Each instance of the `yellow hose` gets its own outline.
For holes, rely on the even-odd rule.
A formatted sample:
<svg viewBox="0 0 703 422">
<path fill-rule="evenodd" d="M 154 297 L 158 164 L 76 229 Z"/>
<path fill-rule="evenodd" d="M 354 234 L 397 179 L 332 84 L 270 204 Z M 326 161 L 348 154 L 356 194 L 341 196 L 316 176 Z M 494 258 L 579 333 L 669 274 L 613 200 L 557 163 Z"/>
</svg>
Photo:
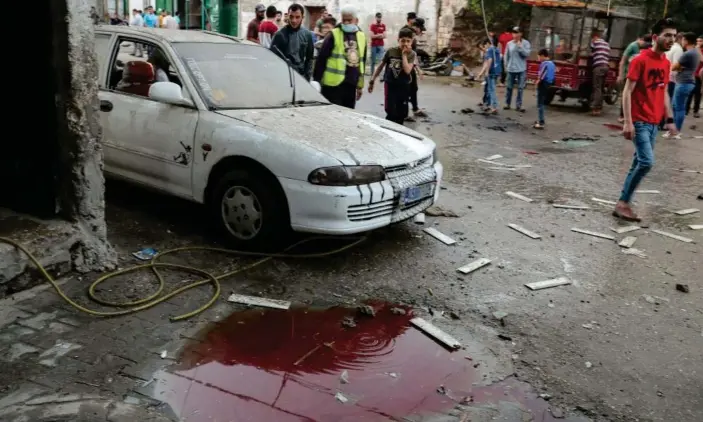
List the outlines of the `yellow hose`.
<svg viewBox="0 0 703 422">
<path fill-rule="evenodd" d="M 135 266 L 106 274 L 95 280 L 90 286 L 88 292 L 89 298 L 100 304 L 107 306 L 127 309 L 109 312 L 102 312 L 89 309 L 75 302 L 67 296 L 53 278 L 32 254 L 24 246 L 9 238 L 0 237 L 0 243 L 10 244 L 24 253 L 40 271 L 43 276 L 53 287 L 61 298 L 74 308 L 90 315 L 105 317 L 124 315 L 141 311 L 152 307 L 185 291 L 211 282 L 215 288 L 215 292 L 206 304 L 195 310 L 182 315 L 169 317 L 171 321 L 183 320 L 194 316 L 206 310 L 218 299 L 221 289 L 219 281 L 226 278 L 253 268 L 275 258 L 318 258 L 333 255 L 347 250 L 364 241 L 365 237 L 356 238 L 340 237 L 314 237 L 301 240 L 286 248 L 283 253 L 262 253 L 201 246 L 192 246 L 170 249 L 155 255 L 149 263 Z M 146 297 L 135 301 L 119 303 L 103 300 L 96 296 L 95 291 L 98 285 L 114 277 L 146 269 L 151 269 L 160 284 L 156 292 Z M 185 251 L 205 251 L 242 256 L 263 257 L 253 263 L 229 272 L 216 276 L 207 271 L 190 266 L 168 263 L 157 262 L 158 259 L 166 255 Z M 164 278 L 158 270 L 159 267 L 174 269 L 206 277 L 205 279 L 191 283 L 165 295 L 161 296 L 165 286 Z M 354 239 L 352 243 L 339 248 L 318 253 L 298 254 L 290 254 L 286 252 L 302 244 L 318 239 L 340 239 L 345 240 Z"/>
</svg>

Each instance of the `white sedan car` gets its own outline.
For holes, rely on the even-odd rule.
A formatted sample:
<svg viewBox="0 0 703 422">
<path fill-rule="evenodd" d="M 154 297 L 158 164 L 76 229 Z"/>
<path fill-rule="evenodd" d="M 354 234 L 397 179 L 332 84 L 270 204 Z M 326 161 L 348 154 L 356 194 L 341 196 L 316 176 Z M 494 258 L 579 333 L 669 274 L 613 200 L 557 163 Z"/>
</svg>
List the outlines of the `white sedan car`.
<svg viewBox="0 0 703 422">
<path fill-rule="evenodd" d="M 115 26 L 96 28 L 96 47 L 99 63 L 99 93 L 106 174 L 206 205 L 219 228 L 237 246 L 260 246 L 274 242 L 287 230 L 326 234 L 351 234 L 371 230 L 411 218 L 436 202 L 443 170 L 435 155 L 435 143 L 423 135 L 383 119 L 330 104 L 318 90 L 273 53 L 253 43 L 215 33 Z"/>
</svg>

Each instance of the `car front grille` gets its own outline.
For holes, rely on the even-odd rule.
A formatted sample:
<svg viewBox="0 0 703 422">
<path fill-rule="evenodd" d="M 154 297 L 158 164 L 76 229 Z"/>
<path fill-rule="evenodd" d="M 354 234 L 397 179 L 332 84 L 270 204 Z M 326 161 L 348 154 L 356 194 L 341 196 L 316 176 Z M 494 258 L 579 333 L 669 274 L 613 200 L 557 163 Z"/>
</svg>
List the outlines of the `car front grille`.
<svg viewBox="0 0 703 422">
<path fill-rule="evenodd" d="M 386 169 L 388 180 L 392 185 L 394 193 L 393 199 L 368 204 L 352 205 L 348 207 L 347 215 L 349 220 L 355 222 L 367 221 L 390 216 L 393 223 L 405 220 L 427 208 L 432 205 L 433 197 L 424 198 L 414 202 L 401 205 L 400 200 L 401 192 L 410 187 L 436 182 L 436 171 L 432 165 L 431 156 L 422 160 L 414 166 L 407 164 L 403 166 L 396 166 Z M 388 169 L 396 169 L 391 171 Z"/>
<path fill-rule="evenodd" d="M 411 172 L 418 169 L 426 167 L 429 165 L 431 165 L 432 155 L 421 159 L 413 163 L 401 164 L 403 165 L 389 166 L 384 168 L 386 174 L 389 178 L 404 174 L 409 171 Z"/>
</svg>

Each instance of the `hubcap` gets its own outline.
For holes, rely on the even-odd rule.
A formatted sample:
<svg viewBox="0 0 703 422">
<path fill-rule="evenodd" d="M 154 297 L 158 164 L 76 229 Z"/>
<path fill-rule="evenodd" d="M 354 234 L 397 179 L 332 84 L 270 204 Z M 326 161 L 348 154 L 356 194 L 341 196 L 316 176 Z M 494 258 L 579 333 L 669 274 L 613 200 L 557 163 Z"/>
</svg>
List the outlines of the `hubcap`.
<svg viewBox="0 0 703 422">
<path fill-rule="evenodd" d="M 260 202 L 254 193 L 246 187 L 238 186 L 233 186 L 226 191 L 222 198 L 222 218 L 225 225 L 231 234 L 236 237 L 243 240 L 249 240 L 255 237 L 261 229 L 262 223 L 262 212 Z"/>
</svg>

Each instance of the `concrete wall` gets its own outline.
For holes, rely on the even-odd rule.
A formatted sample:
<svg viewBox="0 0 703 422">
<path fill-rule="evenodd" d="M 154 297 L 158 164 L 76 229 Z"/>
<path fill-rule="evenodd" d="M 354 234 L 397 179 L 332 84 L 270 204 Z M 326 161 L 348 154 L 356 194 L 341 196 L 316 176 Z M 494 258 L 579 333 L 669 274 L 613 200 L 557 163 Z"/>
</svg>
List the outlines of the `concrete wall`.
<svg viewBox="0 0 703 422">
<path fill-rule="evenodd" d="M 420 41 L 426 44 L 428 50 L 435 51 L 439 42 L 440 49 L 447 45 L 454 22 L 454 14 L 465 5 L 465 0 L 351 0 L 347 2 L 338 0 L 301 0 L 296 2 L 304 6 L 323 7 L 339 19 L 339 11 L 344 5 L 349 4 L 355 6 L 359 12 L 359 24 L 364 31 L 368 32 L 369 25 L 374 21 L 376 12 L 381 12 L 388 29 L 386 46 L 393 46 L 397 44 L 397 34 L 401 27 L 406 24 L 406 16 L 408 12 L 415 12 L 426 21 L 426 32 Z M 240 5 L 240 31 L 239 36 L 245 36 L 246 26 L 254 16 L 254 8 L 259 0 L 241 0 Z M 288 1 L 278 1 L 272 3 L 277 9 L 285 11 L 294 2 Z M 309 28 L 310 22 L 304 22 Z M 437 15 L 441 9 L 441 16 Z"/>
</svg>

